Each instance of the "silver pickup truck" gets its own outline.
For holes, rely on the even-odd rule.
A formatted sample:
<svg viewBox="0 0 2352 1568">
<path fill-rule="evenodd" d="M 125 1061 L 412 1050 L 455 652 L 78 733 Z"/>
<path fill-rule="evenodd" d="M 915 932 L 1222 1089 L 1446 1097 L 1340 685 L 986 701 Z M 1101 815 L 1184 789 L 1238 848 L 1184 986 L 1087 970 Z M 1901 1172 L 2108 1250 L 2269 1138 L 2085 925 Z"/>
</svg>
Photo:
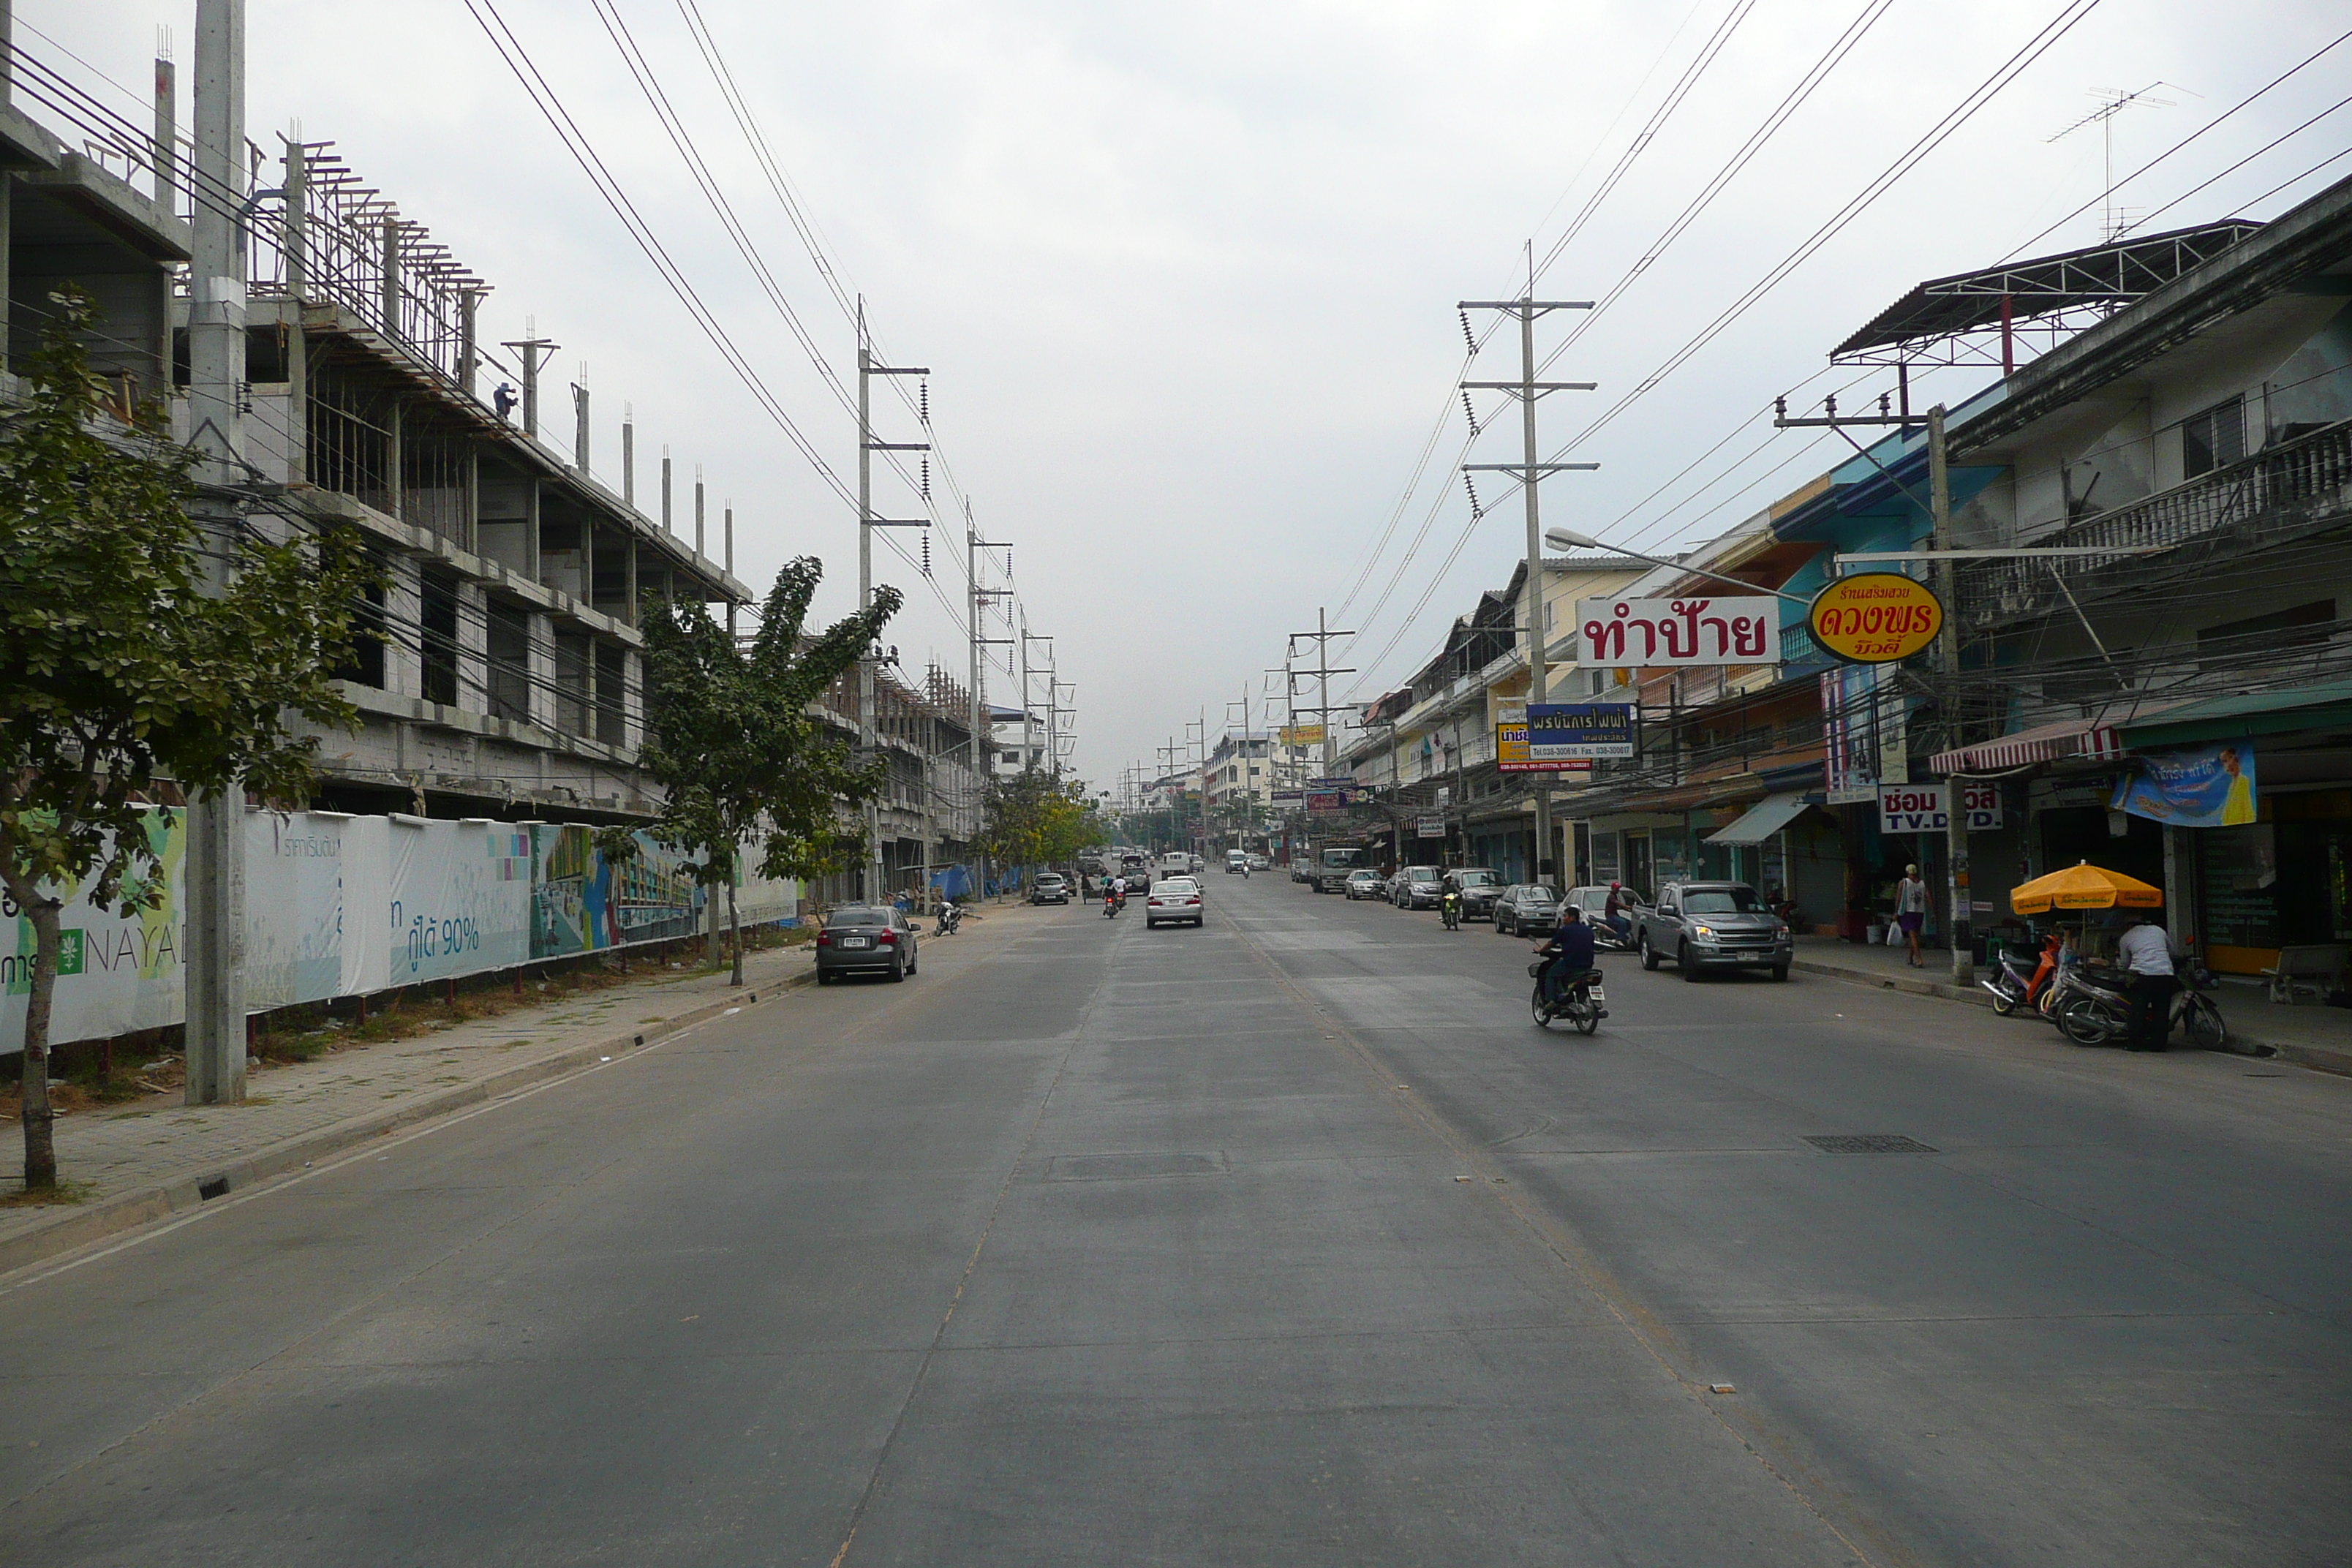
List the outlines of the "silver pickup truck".
<svg viewBox="0 0 2352 1568">
<path fill-rule="evenodd" d="M 1790 927 L 1772 913 L 1750 885 L 1728 881 L 1686 881 L 1661 886 L 1654 906 L 1641 910 L 1635 920 L 1635 942 L 1644 970 L 1655 971 L 1664 958 L 1673 958 L 1685 980 L 1695 980 L 1708 968 L 1769 968 L 1776 981 L 1787 981 L 1794 952 Z"/>
</svg>

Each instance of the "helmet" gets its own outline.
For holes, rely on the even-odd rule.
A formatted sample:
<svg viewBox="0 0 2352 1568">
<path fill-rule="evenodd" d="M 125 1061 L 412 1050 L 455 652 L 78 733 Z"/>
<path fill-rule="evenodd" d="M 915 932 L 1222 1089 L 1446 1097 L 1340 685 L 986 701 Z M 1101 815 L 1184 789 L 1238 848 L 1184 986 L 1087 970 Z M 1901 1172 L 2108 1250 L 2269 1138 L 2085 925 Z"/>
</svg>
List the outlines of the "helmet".
<svg viewBox="0 0 2352 1568">
<path fill-rule="evenodd" d="M 1613 879 L 1610 884 L 1611 890 L 1620 890 L 1622 888 L 1622 883 Z"/>
</svg>

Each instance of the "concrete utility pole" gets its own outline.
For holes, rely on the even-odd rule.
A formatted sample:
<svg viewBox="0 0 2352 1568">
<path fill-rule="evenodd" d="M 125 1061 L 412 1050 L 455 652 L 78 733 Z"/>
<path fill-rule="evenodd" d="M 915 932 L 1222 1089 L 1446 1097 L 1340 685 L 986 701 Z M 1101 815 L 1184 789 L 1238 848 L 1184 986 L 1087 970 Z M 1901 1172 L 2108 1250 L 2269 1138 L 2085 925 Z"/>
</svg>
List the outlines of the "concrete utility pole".
<svg viewBox="0 0 2352 1568">
<path fill-rule="evenodd" d="M 985 722 L 983 647 L 993 644 L 1009 645 L 1013 639 L 984 637 L 984 608 L 1003 594 L 982 587 L 981 565 L 985 549 L 1003 547 L 980 538 L 971 521 L 970 500 L 966 500 L 966 520 L 969 595 L 968 634 L 971 683 L 969 694 L 974 778 L 973 820 L 976 833 L 982 826 L 989 783 L 994 774 L 995 756 L 992 725 Z M 991 868 L 988 857 L 981 856 L 974 896 L 984 890 Z"/>
<path fill-rule="evenodd" d="M 1949 925 L 1952 981 L 1957 986 L 1970 986 L 1974 980 L 1972 918 L 1966 776 L 1956 772 L 1948 777 L 1946 789 L 1947 851 L 1951 887 Z M 1956 750 L 1959 744 L 1959 661 L 1956 571 L 1948 553 L 1934 562 L 1934 589 L 1945 607 L 1937 642 L 1937 664 L 1946 681 L 1943 701 L 1948 743 Z M 1939 403 L 1927 412 L 1931 550 L 1948 552 L 1955 548 L 1951 533 L 1945 406 Z"/>
<path fill-rule="evenodd" d="M 1028 659 L 1028 645 L 1033 642 L 1052 644 L 1053 637 L 1028 633 L 1024 626 L 1020 629 L 1021 649 L 1023 724 L 1023 766 L 1024 772 L 1034 768 L 1034 704 L 1032 682 L 1034 672 Z M 1049 741 L 1051 718 L 1049 711 Z"/>
<path fill-rule="evenodd" d="M 1328 776 L 1336 763 L 1337 731 L 1330 721 L 1331 707 L 1328 682 L 1332 675 L 1355 673 L 1354 668 L 1328 666 L 1328 643 L 1332 638 L 1352 637 L 1353 631 L 1328 628 L 1325 608 L 1318 606 L 1317 630 L 1290 633 L 1286 654 L 1286 677 L 1292 679 L 1289 664 L 1297 641 L 1313 638 L 1317 647 L 1317 664 L 1313 672 L 1298 671 L 1299 677 L 1310 674 L 1318 681 L 1319 705 L 1312 710 L 1297 708 L 1294 689 L 1287 701 L 1294 717 L 1299 711 L 1314 711 L 1324 727 L 1321 758 L 1322 776 Z"/>
<path fill-rule="evenodd" d="M 192 507 L 209 536 L 205 590 L 215 596 L 226 592 L 242 521 L 236 502 L 222 492 L 244 479 L 240 391 L 246 380 L 246 274 L 236 209 L 247 187 L 244 117 L 245 0 L 198 0 L 194 110 L 195 188 L 214 195 L 194 204 L 189 321 L 189 443 L 199 453 L 198 498 Z M 236 1102 L 246 1096 L 247 1040 L 243 985 L 245 809 L 242 785 L 233 783 L 222 792 L 194 796 L 186 810 L 185 1101 L 193 1105 Z"/>
<path fill-rule="evenodd" d="M 663 447 L 660 468 L 660 521 L 664 535 L 674 535 L 672 500 L 672 458 L 669 447 L 666 443 Z"/>
<path fill-rule="evenodd" d="M 633 405 L 625 402 L 621 435 L 622 492 L 625 506 L 635 511 L 634 458 L 634 424 Z"/>
<path fill-rule="evenodd" d="M 591 395 L 587 382 L 587 363 L 582 362 L 579 378 L 572 386 L 575 412 L 574 468 L 584 479 L 591 474 Z"/>
<path fill-rule="evenodd" d="M 1531 263 L 1527 292 L 1516 301 L 1461 301 L 1456 308 L 1507 311 L 1519 321 L 1522 354 L 1522 376 L 1514 382 L 1463 382 L 1462 389 L 1500 391 L 1519 398 L 1522 410 L 1523 459 L 1519 464 L 1465 464 L 1465 471 L 1503 471 L 1520 479 L 1524 500 L 1528 580 L 1528 704 L 1541 704 L 1548 700 L 1544 578 L 1538 489 L 1542 478 L 1554 471 L 1596 469 L 1598 463 L 1542 463 L 1538 460 L 1536 400 L 1552 390 L 1592 390 L 1597 383 L 1537 383 L 1533 326 L 1538 317 L 1558 310 L 1591 310 L 1593 301 L 1538 301 L 1533 298 L 1534 279 Z M 1540 881 L 1548 872 L 1558 874 L 1551 852 L 1550 783 L 1539 774 L 1535 788 L 1536 879 Z"/>
<path fill-rule="evenodd" d="M 929 452 L 930 444 L 877 442 L 873 436 L 870 403 L 871 378 L 876 375 L 929 375 L 924 367 L 886 367 L 875 363 L 867 335 L 861 295 L 856 306 L 858 396 L 858 476 L 860 610 L 869 608 L 873 599 L 872 531 L 878 526 L 928 526 L 928 520 L 886 520 L 876 517 L 872 504 L 872 454 L 877 450 Z M 860 744 L 863 756 L 871 761 L 879 748 L 876 722 L 876 655 L 871 647 L 859 662 Z M 885 896 L 880 840 L 879 799 L 870 799 L 866 803 L 866 859 L 865 897 L 878 903 Z"/>
<path fill-rule="evenodd" d="M 521 357 L 521 402 L 524 433 L 535 439 L 539 432 L 539 371 L 546 357 L 550 357 L 562 346 L 552 341 L 539 338 L 536 333 L 535 317 L 526 317 L 526 339 L 502 342 L 501 346 L 518 351 Z"/>
</svg>

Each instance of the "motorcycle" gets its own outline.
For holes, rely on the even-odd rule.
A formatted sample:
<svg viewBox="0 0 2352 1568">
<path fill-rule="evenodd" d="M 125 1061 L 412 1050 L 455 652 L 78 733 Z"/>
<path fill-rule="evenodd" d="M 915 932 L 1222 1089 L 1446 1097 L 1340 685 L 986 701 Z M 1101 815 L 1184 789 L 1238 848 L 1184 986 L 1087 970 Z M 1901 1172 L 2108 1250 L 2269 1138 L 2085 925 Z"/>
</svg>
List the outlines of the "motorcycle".
<svg viewBox="0 0 2352 1568">
<path fill-rule="evenodd" d="M 1124 905 L 1126 895 L 1118 890 L 1113 889 L 1105 891 L 1104 901 L 1106 918 L 1114 918 Z"/>
<path fill-rule="evenodd" d="M 2087 973 L 2083 965 L 2069 965 L 2060 970 L 2049 1004 L 2053 1022 L 2070 1042 L 2088 1047 L 2127 1040 L 2132 1031 L 2132 1002 L 2124 988 L 2128 979 L 2117 972 Z M 2167 1011 L 2165 1039 L 2179 1028 L 2189 1044 L 2206 1050 L 2221 1050 L 2227 1044 L 2226 1024 L 2211 994 L 2217 982 L 2210 972 L 2193 962 L 2188 967 Z"/>
<path fill-rule="evenodd" d="M 2047 1013 L 2046 1003 L 2050 980 L 2061 967 L 2064 938 L 2055 933 L 2047 938 L 2037 961 L 2029 968 L 2025 958 L 2007 950 L 2000 953 L 1994 975 L 1979 980 L 1979 984 L 1992 995 L 1992 1006 L 1998 1015 L 2010 1017 L 2021 1005 Z"/>
<path fill-rule="evenodd" d="M 952 901 L 942 904 L 939 912 L 938 921 L 933 934 L 937 936 L 951 935 L 956 933 L 963 919 L 963 910 Z"/>
<path fill-rule="evenodd" d="M 1589 920 L 1597 949 L 1629 953 L 1636 951 L 1634 928 L 1631 916 L 1624 917 L 1628 922 L 1622 933 L 1604 915 Z"/>
<path fill-rule="evenodd" d="M 1440 902 L 1440 911 L 1444 928 L 1448 931 L 1459 931 L 1462 916 L 1462 898 L 1459 892 L 1450 891 L 1443 896 Z"/>
<path fill-rule="evenodd" d="M 1565 983 L 1565 992 L 1557 1004 L 1548 998 L 1544 973 L 1549 961 L 1539 959 L 1530 963 L 1528 973 L 1535 982 L 1531 1002 L 1533 1018 L 1538 1026 L 1548 1027 L 1554 1017 L 1565 1017 L 1580 1034 L 1592 1035 L 1600 1020 L 1607 1016 L 1601 971 L 1595 969 L 1581 972 Z"/>
</svg>

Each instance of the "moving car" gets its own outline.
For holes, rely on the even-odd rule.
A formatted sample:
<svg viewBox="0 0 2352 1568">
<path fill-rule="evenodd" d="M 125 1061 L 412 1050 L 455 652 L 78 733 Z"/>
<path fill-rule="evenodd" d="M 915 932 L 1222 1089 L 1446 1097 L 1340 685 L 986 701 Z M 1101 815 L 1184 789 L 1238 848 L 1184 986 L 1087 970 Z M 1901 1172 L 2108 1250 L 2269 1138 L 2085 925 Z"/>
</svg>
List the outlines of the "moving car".
<svg viewBox="0 0 2352 1568">
<path fill-rule="evenodd" d="M 1271 862 L 1267 856 L 1261 854 L 1252 854 L 1247 857 L 1249 868 L 1253 871 L 1265 871 L 1271 868 Z"/>
<path fill-rule="evenodd" d="M 1413 866 L 1402 868 L 1391 881 L 1391 900 L 1399 909 L 1414 910 L 1435 907 L 1442 894 L 1444 873 L 1440 868 L 1433 866 Z"/>
<path fill-rule="evenodd" d="M 847 906 L 827 912 L 815 940 L 815 957 L 817 984 L 829 984 L 837 977 L 854 973 L 886 974 L 895 983 L 917 972 L 919 931 L 906 913 L 895 908 Z"/>
<path fill-rule="evenodd" d="M 1485 868 L 1461 868 L 1445 873 L 1443 889 L 1459 891 L 1462 896 L 1462 916 L 1463 920 L 1493 919 L 1495 907 L 1507 885 L 1499 871 Z"/>
<path fill-rule="evenodd" d="M 1060 874 L 1049 871 L 1038 873 L 1033 879 L 1027 900 L 1034 905 L 1051 903 L 1069 904 L 1072 895 L 1070 884 Z"/>
<path fill-rule="evenodd" d="M 1350 873 L 1345 884 L 1345 895 L 1349 900 L 1385 897 L 1384 884 L 1378 872 L 1368 868 Z"/>
<path fill-rule="evenodd" d="M 1202 925 L 1204 914 L 1201 883 L 1195 879 L 1188 876 L 1170 878 L 1153 882 L 1147 897 L 1145 910 L 1147 928 L 1155 927 L 1162 923 Z"/>
<path fill-rule="evenodd" d="M 1289 867 L 1290 879 L 1295 883 L 1314 884 L 1317 879 L 1316 868 L 1312 861 L 1303 857 L 1293 858 Z"/>
<path fill-rule="evenodd" d="M 1663 885 L 1654 907 L 1643 910 L 1635 921 L 1635 940 L 1644 970 L 1656 970 L 1664 957 L 1672 956 L 1685 980 L 1694 980 L 1706 968 L 1769 968 L 1776 981 L 1787 981 L 1794 956 L 1790 928 L 1772 912 L 1750 885 L 1729 881 L 1694 881 Z"/>
<path fill-rule="evenodd" d="M 1519 884 L 1507 889 L 1496 903 L 1493 917 L 1498 935 L 1528 935 L 1548 934 L 1559 926 L 1560 906 L 1556 892 L 1544 884 Z"/>
</svg>

